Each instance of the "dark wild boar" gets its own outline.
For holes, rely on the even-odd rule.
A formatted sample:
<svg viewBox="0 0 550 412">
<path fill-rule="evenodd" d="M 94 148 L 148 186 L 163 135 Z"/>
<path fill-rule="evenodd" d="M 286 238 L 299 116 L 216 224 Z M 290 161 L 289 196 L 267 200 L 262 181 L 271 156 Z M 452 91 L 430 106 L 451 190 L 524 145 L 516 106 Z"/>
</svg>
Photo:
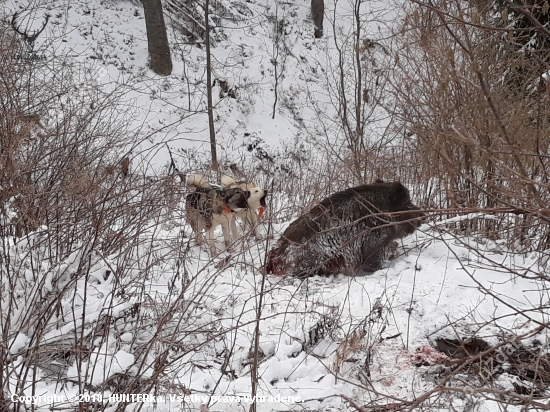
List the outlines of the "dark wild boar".
<svg viewBox="0 0 550 412">
<path fill-rule="evenodd" d="M 302 277 L 343 273 L 349 275 L 357 275 L 375 271 L 381 268 L 384 257 L 384 248 L 395 239 L 401 238 L 413 233 L 421 224 L 425 215 L 411 202 L 408 189 L 399 182 L 386 183 L 378 179 L 375 183 L 355 187 L 333 194 L 291 224 L 282 235 L 275 248 L 268 253 L 266 268 L 266 273 L 281 275 L 290 274 Z"/>
</svg>

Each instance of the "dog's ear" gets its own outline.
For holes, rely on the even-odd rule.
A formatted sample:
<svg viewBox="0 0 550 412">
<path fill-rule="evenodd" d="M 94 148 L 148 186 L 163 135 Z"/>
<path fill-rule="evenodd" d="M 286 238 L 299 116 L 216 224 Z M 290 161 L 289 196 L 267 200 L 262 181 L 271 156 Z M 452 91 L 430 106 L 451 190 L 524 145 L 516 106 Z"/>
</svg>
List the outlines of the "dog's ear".
<svg viewBox="0 0 550 412">
<path fill-rule="evenodd" d="M 245 196 L 247 199 L 250 198 L 251 192 L 247 190 L 245 192 L 244 190 Z"/>
</svg>

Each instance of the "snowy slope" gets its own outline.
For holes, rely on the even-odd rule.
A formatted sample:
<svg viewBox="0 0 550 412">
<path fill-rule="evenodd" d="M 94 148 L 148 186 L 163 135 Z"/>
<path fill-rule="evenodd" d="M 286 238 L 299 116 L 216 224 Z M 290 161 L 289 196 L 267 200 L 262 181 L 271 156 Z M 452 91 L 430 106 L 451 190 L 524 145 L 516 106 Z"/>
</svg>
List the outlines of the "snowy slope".
<svg viewBox="0 0 550 412">
<path fill-rule="evenodd" d="M 231 10 L 230 19 L 222 19 L 222 27 L 213 28 L 213 78 L 226 81 L 237 97 L 221 97 L 219 82 L 214 89 L 215 122 L 221 160 L 241 161 L 248 155 L 247 144 L 265 142 L 268 148 L 298 139 L 303 140 L 310 134 L 322 133 L 319 127 L 335 129 L 329 124 L 320 125 L 315 111 L 322 110 L 323 117 L 332 118 L 337 109 L 333 94 L 337 79 L 337 51 L 331 39 L 335 5 L 327 1 L 325 39 L 313 39 L 308 1 L 291 2 L 246 2 L 232 7 L 230 2 L 220 2 L 220 10 Z M 37 38 L 35 50 L 55 63 L 65 60 L 92 75 L 77 87 L 86 88 L 115 84 L 124 86 L 129 109 L 136 111 L 137 119 L 132 122 L 137 137 L 148 140 L 137 151 L 148 156 L 154 156 L 154 165 L 163 166 L 170 160 L 162 142 L 169 142 L 172 148 L 196 149 L 205 153 L 209 147 L 209 140 L 205 101 L 206 59 L 203 47 L 198 47 L 169 22 L 178 16 L 166 14 L 169 38 L 172 46 L 173 74 L 166 77 L 157 76 L 147 68 L 148 55 L 145 23 L 141 6 L 128 1 L 49 1 L 28 3 L 24 0 L 8 0 L 6 10 L 7 17 L 20 10 L 19 24 L 29 30 L 41 23 L 46 13 L 51 16 L 45 32 Z M 394 16 L 384 3 L 371 2 L 365 9 L 365 36 L 382 39 L 387 31 L 385 24 Z M 352 5 L 347 2 L 338 2 L 338 20 L 333 32 L 349 47 L 352 30 Z M 277 101 L 275 109 L 275 64 L 278 70 Z M 184 169 L 186 159 L 180 159 Z"/>
<path fill-rule="evenodd" d="M 267 399 L 258 403 L 258 411 L 315 410 L 353 410 L 341 394 L 361 405 L 380 406 L 410 402 L 437 386 L 445 356 L 430 349 L 437 338 L 464 339 L 478 335 L 494 345 L 514 335 L 526 334 L 548 320 L 548 288 L 537 262 L 540 255 L 516 255 L 490 240 L 453 237 L 427 225 L 400 245 L 397 257 L 371 276 L 354 278 L 339 276 L 304 280 L 266 276 L 260 324 L 259 394 Z M 88 354 L 82 363 L 71 357 L 33 366 L 26 382 L 35 381 L 34 394 L 65 396 L 58 408 L 72 411 L 77 403 L 66 401 L 77 394 L 79 382 L 104 398 L 123 390 L 132 378 L 140 377 L 133 393 L 153 393 L 161 399 L 130 405 L 143 410 L 197 410 L 211 396 L 240 396 L 209 403 L 210 411 L 241 411 L 251 388 L 251 355 L 263 277 L 261 271 L 266 250 L 274 241 L 244 242 L 234 245 L 234 253 L 224 253 L 212 259 L 193 242 L 180 205 L 169 221 L 156 225 L 143 235 L 143 256 L 152 257 L 150 262 L 138 255 L 127 261 L 84 251 L 52 265 L 44 263 L 38 270 L 44 277 L 45 293 L 63 293 L 61 315 L 52 320 L 40 341 L 62 353 L 78 331 L 86 330 Z M 297 141 L 305 145 L 302 152 L 310 170 L 328 157 L 308 144 L 309 138 L 331 123 L 319 125 L 319 113 L 333 121 L 336 109 L 330 90 L 334 85 L 334 35 L 346 35 L 351 29 L 350 20 L 342 18 L 332 30 L 334 3 L 327 1 L 325 39 L 314 40 L 308 1 L 280 2 L 242 1 L 242 20 L 221 19 L 224 27 L 214 29 L 214 78 L 228 81 L 237 98 L 221 97 L 219 85 L 214 90 L 217 138 L 222 162 L 235 162 L 249 174 L 261 163 L 256 145 L 283 164 Z M 205 102 L 205 50 L 190 43 L 172 24 L 168 24 L 174 68 L 172 75 L 162 78 L 147 69 L 147 45 L 142 7 L 129 1 L 39 2 L 36 13 L 51 13 L 50 24 L 35 46 L 54 61 L 69 59 L 86 73 L 84 84 L 75 83 L 75 89 L 123 87 L 137 144 L 133 149 L 133 163 L 162 174 L 169 161 L 166 143 L 173 149 L 180 170 L 188 171 L 203 168 L 208 161 L 209 136 Z M 297 190 L 296 196 L 273 192 L 273 230 L 278 237 L 295 214 L 316 199 Z M 436 410 L 499 410 L 495 404 L 465 391 L 446 395 Z M 382 3 L 368 2 L 368 35 L 383 42 L 386 22 L 394 16 Z M 25 331 L 12 330 L 9 345 L 13 371 L 22 366 L 33 328 Z M 34 250 L 26 239 L 13 246 L 13 254 L 23 263 Z M 522 342 L 526 345 L 539 343 L 543 354 L 548 350 L 547 328 Z M 279 56 L 274 48 L 274 20 L 285 34 Z M 5 7 L 8 15 L 29 5 L 25 1 L 10 0 Z M 387 124 L 381 111 L 372 126 L 373 139 Z M 275 77 L 274 58 L 281 73 L 274 119 Z M 294 186 L 310 184 L 305 173 L 291 174 Z M 513 375 L 499 372 L 499 387 L 510 387 Z M 338 16 L 349 16 L 350 4 L 340 2 Z M 76 276 L 85 260 L 90 259 L 86 278 Z M 12 375 L 8 392 L 16 393 L 16 375 Z M 24 297 L 28 291 L 22 282 L 14 291 Z M 113 325 L 106 335 L 94 332 L 106 324 Z M 526 273 L 526 277 L 511 276 L 507 268 Z M 281 401 L 277 396 L 299 397 L 301 401 Z M 115 402 L 103 402 L 109 410 L 116 410 Z M 171 396 L 195 396 L 184 402 Z M 229 9 L 235 7 L 228 1 L 220 3 Z M 47 402 L 36 402 L 47 411 Z M 22 392 L 30 395 L 30 383 Z"/>
<path fill-rule="evenodd" d="M 413 393 L 422 393 L 436 387 L 432 375 L 441 373 L 436 361 L 446 358 L 429 348 L 436 338 L 466 338 L 476 335 L 495 345 L 512 334 L 520 335 L 534 329 L 537 322 L 547 322 L 547 312 L 532 309 L 545 287 L 544 281 L 515 279 L 494 270 L 492 261 L 523 268 L 532 267 L 534 257 L 504 255 L 494 243 L 461 245 L 451 236 L 438 237 L 428 229 L 404 242 L 408 252 L 392 261 L 387 268 L 366 277 L 316 277 L 303 281 L 292 278 L 267 277 L 260 329 L 260 379 L 258 395 L 268 397 L 258 404 L 259 410 L 348 410 L 340 394 L 365 403 L 386 404 L 388 399 L 413 400 Z M 138 373 L 140 347 L 155 335 L 155 323 L 163 320 L 157 351 L 168 343 L 167 366 L 162 381 L 168 388 L 160 392 L 167 399 L 156 406 L 161 410 L 171 410 L 180 404 L 179 400 L 170 401 L 168 395 L 220 396 L 210 410 L 237 411 L 250 393 L 250 349 L 252 345 L 261 276 L 257 270 L 263 260 L 263 245 L 259 244 L 222 266 L 219 258 L 209 264 L 205 252 L 193 245 L 187 258 L 188 278 L 177 275 L 171 263 L 155 266 L 155 277 L 123 280 L 129 295 L 149 299 L 140 316 L 152 323 L 136 328 L 136 320 L 128 311 L 135 299 L 121 299 L 111 277 L 104 280 L 105 264 L 98 261 L 91 270 L 91 281 L 76 286 L 75 293 L 82 296 L 87 288 L 86 321 L 93 325 L 107 307 L 112 307 L 111 316 L 118 318 L 116 332 L 105 342 L 97 341 L 89 362 L 100 361 L 87 378 L 92 387 L 127 369 L 130 376 Z M 76 396 L 76 366 L 74 362 L 65 372 L 63 387 L 57 382 L 39 381 L 36 393 Z M 64 326 L 55 328 L 44 337 L 45 342 L 69 337 L 80 326 L 68 321 Z M 173 240 L 174 232 L 157 231 L 157 242 L 167 245 Z M 300 396 L 301 403 L 269 401 L 269 396 Z M 470 400 L 467 391 L 448 400 L 457 408 Z M 24 336 L 19 335 L 10 349 L 14 355 L 25 347 Z M 524 344 L 549 338 L 545 332 L 529 338 Z M 486 260 L 471 251 L 472 246 L 485 249 Z M 151 376 L 154 364 L 151 359 L 142 376 Z M 192 397 L 189 405 L 198 408 L 202 400 Z M 482 288 L 489 288 L 500 301 L 482 292 Z M 102 390 L 102 396 L 107 397 L 116 391 Z M 70 305 L 73 297 L 69 294 L 64 300 Z M 136 289 L 146 289 L 141 295 Z"/>
</svg>

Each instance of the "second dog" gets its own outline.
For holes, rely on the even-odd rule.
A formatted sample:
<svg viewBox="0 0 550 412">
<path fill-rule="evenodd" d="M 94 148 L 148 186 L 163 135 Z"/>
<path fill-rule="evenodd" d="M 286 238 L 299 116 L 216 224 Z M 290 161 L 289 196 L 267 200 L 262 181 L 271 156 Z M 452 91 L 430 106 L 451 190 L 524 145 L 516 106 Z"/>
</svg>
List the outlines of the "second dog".
<svg viewBox="0 0 550 412">
<path fill-rule="evenodd" d="M 266 206 L 266 201 L 265 201 L 268 191 L 259 187 L 254 183 L 249 183 L 242 181 L 237 181 L 233 178 L 227 175 L 223 175 L 221 179 L 221 183 L 228 188 L 239 188 L 244 191 L 251 193 L 247 200 L 249 207 L 234 214 L 234 217 L 240 218 L 243 222 L 243 229 L 247 230 L 254 229 L 255 239 L 259 240 L 261 238 L 258 227 L 258 220 L 264 213 Z M 231 229 L 233 233 L 233 236 L 238 237 L 237 229 L 235 219 L 231 223 Z"/>
<path fill-rule="evenodd" d="M 195 191 L 188 194 L 186 198 L 186 218 L 196 236 L 197 244 L 204 245 L 204 237 L 202 233 L 203 229 L 207 233 L 206 241 L 212 254 L 215 255 L 216 251 L 214 239 L 214 230 L 216 226 L 221 225 L 223 233 L 225 245 L 229 247 L 231 240 L 230 231 L 235 226 L 234 219 L 234 214 L 245 212 L 248 207 L 247 199 L 250 197 L 250 192 L 237 187 L 231 188 L 223 188 L 217 187 L 209 183 L 204 176 L 196 174 L 188 177 L 188 185 L 196 187 Z"/>
</svg>

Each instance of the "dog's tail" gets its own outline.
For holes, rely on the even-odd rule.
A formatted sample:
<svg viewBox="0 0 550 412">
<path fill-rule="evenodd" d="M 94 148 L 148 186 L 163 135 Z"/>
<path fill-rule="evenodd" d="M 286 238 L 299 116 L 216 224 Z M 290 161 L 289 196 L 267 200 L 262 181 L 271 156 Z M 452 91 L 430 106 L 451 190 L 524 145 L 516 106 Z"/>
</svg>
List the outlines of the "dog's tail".
<svg viewBox="0 0 550 412">
<path fill-rule="evenodd" d="M 201 174 L 190 174 L 187 179 L 187 183 L 189 186 L 193 186 L 203 188 L 212 188 L 212 185 L 210 184 L 205 176 Z"/>
<path fill-rule="evenodd" d="M 223 185 L 228 187 L 234 184 L 238 182 L 232 177 L 224 174 L 221 178 L 221 182 Z"/>
</svg>

